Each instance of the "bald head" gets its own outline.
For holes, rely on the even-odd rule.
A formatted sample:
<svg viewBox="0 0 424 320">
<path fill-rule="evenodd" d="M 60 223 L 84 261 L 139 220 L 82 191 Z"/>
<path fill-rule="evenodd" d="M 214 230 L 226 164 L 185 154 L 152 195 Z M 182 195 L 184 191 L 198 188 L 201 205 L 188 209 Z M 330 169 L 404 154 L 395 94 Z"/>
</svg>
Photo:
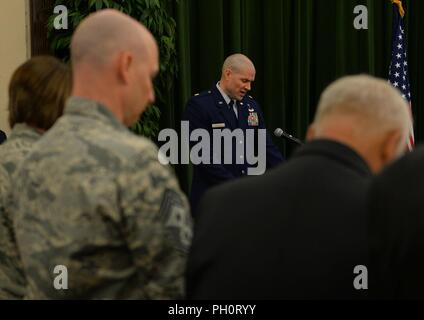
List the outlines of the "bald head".
<svg viewBox="0 0 424 320">
<path fill-rule="evenodd" d="M 120 52 L 124 50 L 136 51 L 143 56 L 155 42 L 149 31 L 141 24 L 132 18 L 116 10 L 109 9 L 96 12 L 87 17 L 77 28 L 73 36 L 71 44 L 71 58 L 73 66 L 76 68 L 82 63 L 89 64 L 93 66 L 100 66 L 108 64 Z"/>
<path fill-rule="evenodd" d="M 244 97 L 251 89 L 251 85 L 255 79 L 256 71 L 253 63 L 249 58 L 242 54 L 233 54 L 226 59 L 223 65 L 222 70 L 222 74 L 220 82 L 220 87 L 230 98 L 234 100 L 241 101 Z"/>
<path fill-rule="evenodd" d="M 253 62 L 246 56 L 242 54 L 234 54 L 228 57 L 227 57 L 223 64 L 222 71 L 223 75 L 225 71 L 225 70 L 229 69 L 236 73 L 248 68 L 255 70 L 255 68 Z"/>
<path fill-rule="evenodd" d="M 73 95 L 96 101 L 112 111 L 121 122 L 127 126 L 133 125 L 144 111 L 146 106 L 154 102 L 154 90 L 152 81 L 159 69 L 158 48 L 154 37 L 143 25 L 132 18 L 118 11 L 108 9 L 94 13 L 82 21 L 73 35 L 71 46 L 71 56 L 73 72 Z"/>
</svg>

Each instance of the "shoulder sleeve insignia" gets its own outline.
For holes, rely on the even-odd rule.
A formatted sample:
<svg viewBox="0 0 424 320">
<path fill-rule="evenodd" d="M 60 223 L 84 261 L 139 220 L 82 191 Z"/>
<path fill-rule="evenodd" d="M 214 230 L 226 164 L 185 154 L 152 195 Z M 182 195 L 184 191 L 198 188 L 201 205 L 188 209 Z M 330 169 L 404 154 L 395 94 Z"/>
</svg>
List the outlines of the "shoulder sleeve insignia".
<svg viewBox="0 0 424 320">
<path fill-rule="evenodd" d="M 184 205 L 179 194 L 172 190 L 166 190 L 164 196 L 160 211 L 160 215 L 166 229 L 168 237 L 171 242 L 177 250 L 187 253 L 191 243 L 192 233 L 192 222 L 188 213 L 187 209 Z"/>
</svg>

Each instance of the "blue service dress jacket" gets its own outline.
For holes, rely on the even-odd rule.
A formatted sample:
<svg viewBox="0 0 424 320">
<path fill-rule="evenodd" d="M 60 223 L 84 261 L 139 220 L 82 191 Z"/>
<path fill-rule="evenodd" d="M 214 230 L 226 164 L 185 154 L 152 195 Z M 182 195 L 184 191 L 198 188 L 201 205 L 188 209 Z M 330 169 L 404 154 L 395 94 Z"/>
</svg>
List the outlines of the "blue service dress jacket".
<svg viewBox="0 0 424 320">
<path fill-rule="evenodd" d="M 193 165 L 193 176 L 190 197 L 190 201 L 193 214 L 195 214 L 196 209 L 200 199 L 206 190 L 211 187 L 232 179 L 239 178 L 247 175 L 249 166 L 250 168 L 258 166 L 250 164 L 246 157 L 246 150 L 245 145 L 250 141 L 246 141 L 246 130 L 251 129 L 256 132 L 254 141 L 255 155 L 257 155 L 257 149 L 258 140 L 257 129 L 266 129 L 264 118 L 259 105 L 251 96 L 246 95 L 242 101 L 237 102 L 238 118 L 236 116 L 232 108 L 228 106 L 224 98 L 215 85 L 213 88 L 192 97 L 187 103 L 186 109 L 182 121 L 188 121 L 190 134 L 196 129 L 203 129 L 209 132 L 210 140 L 210 153 L 211 155 L 210 164 L 204 164 L 204 163 Z M 232 163 L 228 164 L 224 164 L 224 147 L 221 148 L 222 160 L 220 164 L 214 164 L 212 159 L 213 151 L 213 130 L 220 130 L 228 129 L 232 131 L 236 129 L 241 129 L 244 134 L 244 140 L 237 141 L 233 140 L 232 151 Z M 269 131 L 266 134 L 266 170 L 276 166 L 282 162 L 283 158 L 279 150 L 273 143 Z M 240 157 L 240 153 L 236 153 L 237 144 L 243 145 L 244 155 Z M 190 141 L 191 148 L 200 142 Z M 236 157 L 241 158 L 237 164 Z"/>
</svg>

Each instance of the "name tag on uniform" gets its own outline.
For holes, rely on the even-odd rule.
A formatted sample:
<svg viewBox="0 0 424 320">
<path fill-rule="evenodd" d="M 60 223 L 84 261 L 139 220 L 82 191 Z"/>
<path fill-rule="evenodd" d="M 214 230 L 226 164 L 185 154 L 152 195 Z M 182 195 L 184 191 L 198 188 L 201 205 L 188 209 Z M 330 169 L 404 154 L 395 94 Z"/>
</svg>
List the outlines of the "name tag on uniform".
<svg viewBox="0 0 424 320">
<path fill-rule="evenodd" d="M 225 128 L 225 123 L 214 123 L 216 124 L 212 124 L 212 128 L 215 129 L 221 128 Z"/>
</svg>

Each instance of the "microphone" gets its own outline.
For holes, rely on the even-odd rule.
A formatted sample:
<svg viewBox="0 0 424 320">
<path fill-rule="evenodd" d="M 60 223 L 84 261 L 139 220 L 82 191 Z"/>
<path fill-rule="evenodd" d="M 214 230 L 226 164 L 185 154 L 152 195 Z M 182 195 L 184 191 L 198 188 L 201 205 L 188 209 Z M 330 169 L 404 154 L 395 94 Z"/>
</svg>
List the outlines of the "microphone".
<svg viewBox="0 0 424 320">
<path fill-rule="evenodd" d="M 280 128 L 276 128 L 278 129 L 275 129 L 274 134 L 276 137 L 282 137 L 282 136 L 300 145 L 303 145 L 303 142 L 289 134 L 285 132 Z"/>
</svg>

